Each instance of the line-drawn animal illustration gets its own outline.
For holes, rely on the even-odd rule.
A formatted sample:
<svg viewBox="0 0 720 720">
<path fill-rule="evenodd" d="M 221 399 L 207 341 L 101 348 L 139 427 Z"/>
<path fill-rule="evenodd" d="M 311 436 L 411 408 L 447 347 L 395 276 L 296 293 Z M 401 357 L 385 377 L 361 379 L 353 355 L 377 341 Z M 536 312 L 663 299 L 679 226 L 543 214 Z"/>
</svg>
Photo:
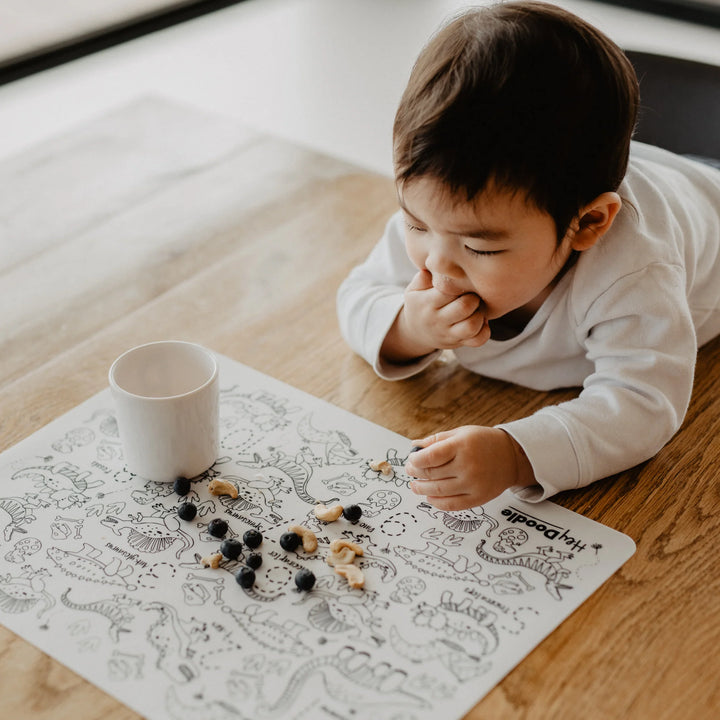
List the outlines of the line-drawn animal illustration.
<svg viewBox="0 0 720 720">
<path fill-rule="evenodd" d="M 38 619 L 44 613 L 51 609 L 55 604 L 55 599 L 46 591 L 44 579 L 51 575 L 45 567 L 37 571 L 27 565 L 21 568 L 22 572 L 18 575 L 10 575 L 0 576 L 0 611 L 15 614 L 27 612 L 38 606 L 39 610 L 36 615 Z"/>
<path fill-rule="evenodd" d="M 319 601 L 313 604 L 307 615 L 309 624 L 316 629 L 329 634 L 340 634 L 353 638 L 361 638 L 380 647 L 386 640 L 376 634 L 375 629 L 381 624 L 374 614 L 377 593 L 361 592 L 348 593 L 345 589 L 336 594 L 319 582 L 311 593 L 307 593 L 302 596 L 300 603 Z"/>
<path fill-rule="evenodd" d="M 135 616 L 130 612 L 130 608 L 139 606 L 140 601 L 130 599 L 127 595 L 120 594 L 104 599 L 83 603 L 71 600 L 69 596 L 72 588 L 68 588 L 60 597 L 62 604 L 71 609 L 83 612 L 92 612 L 102 615 L 110 622 L 109 635 L 114 642 L 118 642 L 121 632 L 130 632 L 129 625 Z"/>
<path fill-rule="evenodd" d="M 496 651 L 499 645 L 499 636 L 496 626 L 497 614 L 481 606 L 474 606 L 471 598 L 465 597 L 459 603 L 454 601 L 452 591 L 444 591 L 439 602 L 435 606 L 421 601 L 411 618 L 417 627 L 427 628 L 421 643 L 413 642 L 404 639 L 395 625 L 391 630 L 391 644 L 399 654 L 415 662 L 425 662 L 437 658 L 441 659 L 459 680 L 465 680 L 483 673 L 487 669 L 482 664 L 483 659 Z"/>
<path fill-rule="evenodd" d="M 158 553 L 167 549 L 177 541 L 181 543 L 175 555 L 178 559 L 184 551 L 192 547 L 194 543 L 193 538 L 181 528 L 180 522 L 176 514 L 169 514 L 165 511 L 165 516 L 154 515 L 145 517 L 142 513 L 128 514 L 128 518 L 124 520 L 113 516 L 109 516 L 101 520 L 101 524 L 108 528 L 117 536 L 122 536 L 123 532 L 127 531 L 126 541 L 128 545 L 139 552 L 148 553 Z"/>
<path fill-rule="evenodd" d="M 82 549 L 78 551 L 71 551 L 56 547 L 48 548 L 47 555 L 63 572 L 72 577 L 97 583 L 119 585 L 129 590 L 134 590 L 137 586 L 129 584 L 127 579 L 134 571 L 132 566 L 122 563 L 119 558 L 114 558 L 108 562 L 101 561 L 102 553 L 99 549 L 88 543 L 84 543 Z"/>
<path fill-rule="evenodd" d="M 86 494 L 88 490 L 104 485 L 104 480 L 92 477 L 92 472 L 80 468 L 76 465 L 64 461 L 54 465 L 36 466 L 20 469 L 11 476 L 12 481 L 18 480 L 31 483 L 41 495 L 45 503 L 49 503 L 60 509 L 65 509 L 73 507 L 80 507 L 91 498 Z"/>
<path fill-rule="evenodd" d="M 4 497 L 0 499 L 0 527 L 3 537 L 6 542 L 10 542 L 14 533 L 28 533 L 24 526 L 29 525 L 37 519 L 36 515 L 31 511 L 31 500 L 16 497 Z"/>
<path fill-rule="evenodd" d="M 459 555 L 453 559 L 447 554 L 447 550 L 431 542 L 426 542 L 425 548 L 418 550 L 403 546 L 395 546 L 394 551 L 405 563 L 419 572 L 443 579 L 473 581 L 487 586 L 487 581 L 481 578 L 482 564 L 475 562 L 471 564 L 466 556 Z"/>
<path fill-rule="evenodd" d="M 345 433 L 337 429 L 325 430 L 319 430 L 313 425 L 312 418 L 313 413 L 309 413 L 298 421 L 297 430 L 303 441 L 311 445 L 316 444 L 322 446 L 324 459 L 327 465 L 345 465 L 358 463 L 359 453 L 352 447 L 352 441 Z"/>
<path fill-rule="evenodd" d="M 142 605 L 141 610 L 146 611 L 155 611 L 159 613 L 158 617 L 147 631 L 147 640 L 157 653 L 156 667 L 161 670 L 172 680 L 176 682 L 188 682 L 199 675 L 191 658 L 190 646 L 191 642 L 189 634 L 183 626 L 175 608 L 169 604 L 157 601 L 153 601 Z"/>
<path fill-rule="evenodd" d="M 435 508 L 427 503 L 423 502 L 418 504 L 417 508 L 426 513 L 432 518 L 441 520 L 445 526 L 454 532 L 469 533 L 475 532 L 484 525 L 487 525 L 486 532 L 486 536 L 490 537 L 492 532 L 498 528 L 499 524 L 495 519 L 485 513 L 482 507 L 459 511 L 449 512 Z"/>
<path fill-rule="evenodd" d="M 538 553 L 526 553 L 509 557 L 500 558 L 491 555 L 484 550 L 485 539 L 480 541 L 475 550 L 480 558 L 488 562 L 501 565 L 526 568 L 542 575 L 546 578 L 545 588 L 552 597 L 558 601 L 562 600 L 560 590 L 571 590 L 572 586 L 562 583 L 570 575 L 570 571 L 560 565 L 566 559 L 572 558 L 574 554 L 555 550 L 551 546 L 537 547 Z"/>
<path fill-rule="evenodd" d="M 286 712 L 303 689 L 315 676 L 321 680 L 321 691 L 351 707 L 367 708 L 374 705 L 390 706 L 397 705 L 405 709 L 426 706 L 427 702 L 422 698 L 405 690 L 404 685 L 407 679 L 405 671 L 394 668 L 386 663 L 381 664 L 382 670 L 371 663 L 371 657 L 367 652 L 357 650 L 352 646 L 345 646 L 334 655 L 320 656 L 314 657 L 297 669 L 290 678 L 284 690 L 273 704 L 259 706 L 260 714 L 272 717 L 286 717 Z"/>
<path fill-rule="evenodd" d="M 228 606 L 223 606 L 223 611 L 229 613 L 236 623 L 256 642 L 266 648 L 282 654 L 289 653 L 295 656 L 306 656 L 312 653 L 311 649 L 299 638 L 310 628 L 292 620 L 277 622 L 275 618 L 277 614 L 275 610 L 256 605 L 249 605 L 241 612 L 236 611 Z"/>
</svg>

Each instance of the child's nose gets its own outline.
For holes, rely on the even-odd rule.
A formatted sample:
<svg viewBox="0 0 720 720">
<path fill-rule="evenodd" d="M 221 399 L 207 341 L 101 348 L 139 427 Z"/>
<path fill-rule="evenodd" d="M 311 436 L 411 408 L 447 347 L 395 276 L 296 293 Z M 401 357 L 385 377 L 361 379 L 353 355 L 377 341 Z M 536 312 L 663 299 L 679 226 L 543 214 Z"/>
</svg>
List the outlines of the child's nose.
<svg viewBox="0 0 720 720">
<path fill-rule="evenodd" d="M 425 265 L 428 271 L 435 275 L 440 275 L 450 277 L 459 277 L 462 273 L 462 269 L 448 249 L 437 245 L 429 250 Z"/>
</svg>

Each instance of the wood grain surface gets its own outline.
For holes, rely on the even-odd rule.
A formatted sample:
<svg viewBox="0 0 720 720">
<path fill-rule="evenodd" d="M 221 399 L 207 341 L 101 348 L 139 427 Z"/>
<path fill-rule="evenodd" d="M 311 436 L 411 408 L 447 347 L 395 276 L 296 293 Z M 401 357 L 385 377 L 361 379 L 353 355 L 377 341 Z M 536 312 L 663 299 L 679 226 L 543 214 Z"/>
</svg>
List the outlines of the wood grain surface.
<svg viewBox="0 0 720 720">
<path fill-rule="evenodd" d="M 491 424 L 517 418 L 576 394 L 576 390 L 541 393 L 475 376 L 445 357 L 420 376 L 396 383 L 381 381 L 340 339 L 335 313 L 335 292 L 348 270 L 368 253 L 396 205 L 392 182 L 333 159 L 187 108 L 147 98 L 0 165 L 0 253 L 0 452 L 106 387 L 108 366 L 122 350 L 164 337 L 195 341 L 409 438 L 465 423 Z M 562 505 L 631 536 L 638 552 L 471 711 L 467 719 L 708 719 L 718 717 L 720 705 L 720 482 L 720 342 L 714 341 L 699 353 L 694 396 L 682 429 L 656 458 L 617 476 L 553 499 Z M 8 630 L 0 626 L 0 716 L 5 720 L 136 720 L 139 716 Z"/>
</svg>

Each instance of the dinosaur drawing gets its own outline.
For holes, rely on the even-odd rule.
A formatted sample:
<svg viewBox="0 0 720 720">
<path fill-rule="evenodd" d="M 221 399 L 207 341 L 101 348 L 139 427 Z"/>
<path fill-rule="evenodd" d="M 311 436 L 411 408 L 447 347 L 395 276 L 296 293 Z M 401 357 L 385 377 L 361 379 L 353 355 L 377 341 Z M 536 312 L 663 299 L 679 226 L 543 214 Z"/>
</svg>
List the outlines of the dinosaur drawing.
<svg viewBox="0 0 720 720">
<path fill-rule="evenodd" d="M 491 555 L 484 550 L 485 539 L 480 541 L 475 550 L 480 558 L 488 562 L 500 565 L 526 568 L 542 575 L 546 578 L 545 587 L 550 596 L 559 601 L 563 599 L 559 591 L 573 589 L 570 585 L 562 584 L 564 580 L 570 575 L 570 571 L 559 564 L 566 559 L 572 558 L 573 554 L 555 550 L 551 547 L 538 547 L 538 553 L 525 553 L 509 557 L 496 557 Z"/>
<path fill-rule="evenodd" d="M 119 585 L 129 590 L 134 590 L 137 586 L 129 584 L 127 579 L 133 572 L 133 567 L 129 565 L 124 565 L 117 557 L 106 563 L 101 560 L 101 551 L 88 543 L 84 543 L 80 551 L 74 552 L 51 546 L 47 551 L 48 556 L 64 573 L 75 578 L 103 584 Z"/>
<path fill-rule="evenodd" d="M 60 598 L 63 605 L 73 610 L 94 612 L 100 614 L 110 622 L 109 635 L 114 642 L 118 642 L 121 632 L 130 632 L 129 625 L 134 616 L 129 610 L 132 605 L 140 605 L 139 601 L 130 600 L 126 595 L 116 595 L 111 598 L 84 603 L 80 603 L 70 600 L 69 595 L 72 588 L 68 588 Z"/>
<path fill-rule="evenodd" d="M 428 704 L 424 699 L 405 690 L 403 686 L 408 677 L 406 673 L 385 663 L 377 667 L 371 664 L 369 654 L 355 649 L 351 646 L 345 646 L 334 655 L 316 656 L 301 666 L 294 672 L 280 696 L 272 705 L 264 705 L 258 708 L 261 714 L 271 717 L 287 717 L 287 711 L 306 685 L 315 677 L 320 677 L 325 692 L 331 697 L 350 707 L 368 708 L 368 706 L 382 706 L 397 705 L 405 709 L 413 707 L 423 707 Z"/>
</svg>

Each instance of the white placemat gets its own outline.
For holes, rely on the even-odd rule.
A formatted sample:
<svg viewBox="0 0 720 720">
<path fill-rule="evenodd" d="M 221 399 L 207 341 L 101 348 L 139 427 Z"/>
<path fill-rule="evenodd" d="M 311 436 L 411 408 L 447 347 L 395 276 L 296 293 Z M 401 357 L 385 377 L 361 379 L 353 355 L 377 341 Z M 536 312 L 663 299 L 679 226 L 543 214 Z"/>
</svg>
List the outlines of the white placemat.
<svg viewBox="0 0 720 720">
<path fill-rule="evenodd" d="M 636 548 L 629 537 L 549 502 L 530 506 L 508 493 L 476 510 L 448 514 L 425 504 L 408 489 L 402 462 L 411 448 L 407 439 L 221 356 L 221 458 L 183 499 L 168 485 L 147 482 L 125 471 L 108 388 L 0 456 L 0 622 L 149 719 L 200 717 L 413 720 L 461 717 L 630 557 Z M 245 591 L 234 578 L 248 551 L 236 561 L 224 560 L 218 569 L 204 568 L 200 560 L 218 551 L 220 541 L 206 532 L 213 517 L 228 520 L 230 538 L 255 527 L 264 534 L 255 586 Z M 353 590 L 325 561 L 331 540 L 343 537 L 361 544 L 365 553 L 355 561 L 365 575 L 365 588 Z M 315 554 L 283 551 L 278 540 L 291 522 L 314 529 L 321 545 Z M 360 522 L 319 523 L 312 512 L 316 501 L 360 505 L 364 512 Z M 238 499 L 209 495 L 208 481 L 220 477 L 238 486 Z M 318 581 L 311 592 L 298 592 L 292 579 L 299 568 L 312 569 Z M 200 511 L 191 523 L 177 518 L 178 505 L 191 499 Z M 371 469 L 368 462 L 386 459 L 393 468 L 392 477 Z"/>
</svg>

